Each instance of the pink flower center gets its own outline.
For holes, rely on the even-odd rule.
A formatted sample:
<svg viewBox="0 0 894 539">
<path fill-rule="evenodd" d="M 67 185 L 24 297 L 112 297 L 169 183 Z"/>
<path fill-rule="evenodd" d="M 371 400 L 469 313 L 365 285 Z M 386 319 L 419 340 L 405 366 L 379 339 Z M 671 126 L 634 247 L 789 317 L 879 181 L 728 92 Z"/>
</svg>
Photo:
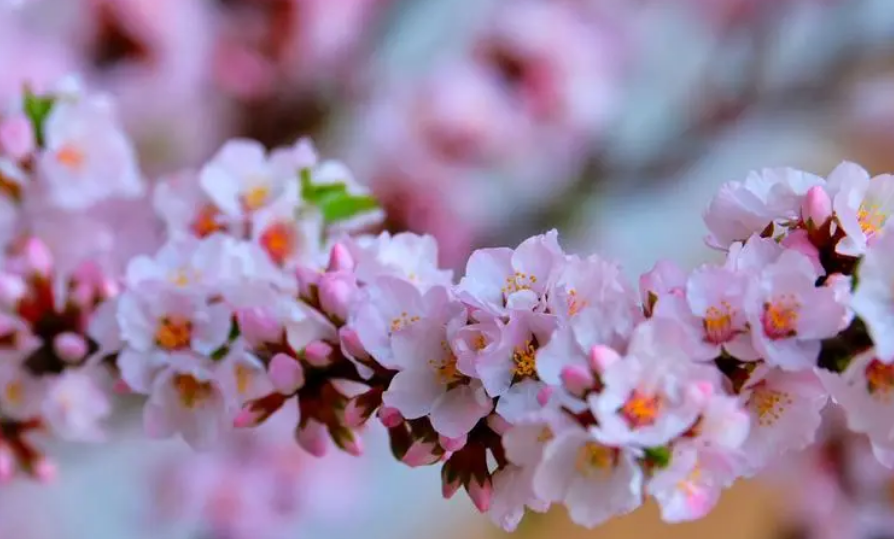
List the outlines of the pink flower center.
<svg viewBox="0 0 894 539">
<path fill-rule="evenodd" d="M 663 400 L 660 396 L 647 394 L 636 389 L 621 408 L 621 414 L 631 429 L 639 428 L 653 425 L 656 421 L 659 414 L 664 404 Z"/>
<path fill-rule="evenodd" d="M 766 336 L 774 340 L 789 338 L 797 334 L 797 324 L 799 317 L 799 310 L 801 306 L 794 296 L 786 294 L 776 297 L 772 301 L 765 303 L 762 319 L 763 328 Z"/>
<path fill-rule="evenodd" d="M 575 462 L 575 468 L 583 476 L 588 477 L 598 474 L 602 474 L 614 467 L 617 456 L 617 450 L 613 448 L 607 447 L 596 442 L 587 442 L 578 450 Z"/>
<path fill-rule="evenodd" d="M 504 284 L 501 290 L 505 297 L 513 293 L 525 290 L 530 290 L 537 282 L 537 278 L 535 275 L 531 275 L 521 272 L 515 272 L 513 275 L 506 277 Z"/>
<path fill-rule="evenodd" d="M 788 407 L 792 405 L 794 401 L 789 393 L 770 388 L 765 382 L 761 382 L 754 387 L 753 392 L 749 400 L 749 404 L 751 408 L 757 415 L 757 424 L 762 427 L 772 426 L 783 416 Z"/>
<path fill-rule="evenodd" d="M 408 326 L 420 320 L 420 316 L 409 316 L 405 310 L 397 317 L 393 319 L 390 324 L 390 329 L 391 333 L 395 332 Z"/>
<path fill-rule="evenodd" d="M 568 316 L 574 316 L 584 308 L 588 306 L 588 302 L 579 298 L 577 293 L 575 289 L 571 289 L 568 293 Z"/>
<path fill-rule="evenodd" d="M 276 264 L 281 265 L 285 264 L 286 260 L 294 253 L 297 245 L 297 240 L 295 231 L 291 223 L 281 222 L 273 224 L 266 228 L 261 235 L 259 240 L 262 247 Z"/>
<path fill-rule="evenodd" d="M 457 367 L 457 358 L 453 353 L 449 345 L 446 341 L 442 341 L 441 345 L 444 355 L 438 359 L 430 360 L 429 363 L 435 370 L 439 381 L 445 386 L 460 380 L 462 376 Z"/>
<path fill-rule="evenodd" d="M 254 211 L 264 206 L 267 202 L 270 196 L 270 188 L 266 185 L 260 184 L 249 189 L 241 196 L 241 201 L 244 208 L 249 211 Z"/>
<path fill-rule="evenodd" d="M 889 365 L 884 363 L 877 359 L 873 359 L 867 366 L 865 370 L 865 375 L 867 387 L 867 391 L 875 398 L 883 400 L 889 400 L 894 390 L 894 365 Z"/>
<path fill-rule="evenodd" d="M 712 344 L 721 344 L 729 341 L 735 334 L 733 327 L 732 321 L 735 311 L 728 302 L 722 301 L 719 307 L 711 307 L 707 309 L 705 318 L 703 322 L 705 333 L 705 339 Z"/>
<path fill-rule="evenodd" d="M 191 409 L 207 401 L 213 393 L 213 385 L 209 382 L 201 382 L 192 376 L 183 374 L 179 374 L 174 377 L 173 382 L 174 387 L 177 392 L 184 407 Z"/>
<path fill-rule="evenodd" d="M 862 203 L 857 212 L 857 216 L 860 227 L 864 234 L 868 237 L 873 235 L 879 231 L 884 225 L 888 217 L 888 213 L 884 212 L 878 203 L 867 200 Z"/>
<path fill-rule="evenodd" d="M 519 377 L 532 377 L 536 375 L 536 351 L 530 339 L 521 346 L 516 347 L 512 357 L 514 363 L 513 374 Z"/>
<path fill-rule="evenodd" d="M 65 144 L 56 151 L 56 160 L 62 165 L 70 169 L 80 169 L 86 160 L 86 157 L 84 153 L 80 148 L 73 144 Z"/>
<path fill-rule="evenodd" d="M 195 217 L 190 225 L 191 232 L 201 239 L 208 236 L 225 228 L 219 222 L 220 213 L 214 205 L 210 204 L 206 204 L 198 210 Z"/>
<path fill-rule="evenodd" d="M 158 346 L 166 350 L 176 350 L 190 347 L 192 328 L 192 322 L 188 319 L 181 316 L 173 315 L 164 317 L 161 319 L 155 334 L 155 341 Z"/>
</svg>

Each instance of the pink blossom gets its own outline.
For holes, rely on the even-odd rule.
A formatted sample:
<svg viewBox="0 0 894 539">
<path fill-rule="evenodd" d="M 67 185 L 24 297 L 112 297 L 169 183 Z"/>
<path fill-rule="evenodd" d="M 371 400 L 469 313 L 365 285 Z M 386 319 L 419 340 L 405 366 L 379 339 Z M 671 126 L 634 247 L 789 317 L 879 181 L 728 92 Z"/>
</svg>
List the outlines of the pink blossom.
<svg viewBox="0 0 894 539">
<path fill-rule="evenodd" d="M 52 381 L 42 408 L 43 416 L 50 425 L 54 433 L 67 440 L 101 441 L 104 437 L 100 422 L 111 413 L 111 404 L 105 394 L 101 391 L 93 377 L 85 371 L 67 371 Z"/>
<path fill-rule="evenodd" d="M 750 283 L 746 296 L 746 308 L 754 347 L 768 363 L 789 370 L 809 368 L 814 365 L 820 351 L 821 339 L 832 337 L 840 330 L 846 311 L 845 306 L 839 303 L 834 289 L 814 285 L 818 276 L 809 260 L 798 252 L 786 251 L 777 260 L 762 270 L 759 276 Z"/>
<path fill-rule="evenodd" d="M 879 357 L 886 362 L 894 361 L 894 312 L 891 308 L 894 297 L 894 288 L 891 283 L 891 277 L 894 267 L 894 227 L 888 226 L 879 240 L 870 245 L 858 269 L 859 283 L 854 293 L 851 305 L 856 314 L 866 323 Z"/>
<path fill-rule="evenodd" d="M 612 364 L 602 374 L 603 392 L 589 396 L 589 404 L 599 424 L 592 429 L 595 435 L 601 442 L 615 445 L 630 444 L 645 447 L 653 447 L 665 444 L 686 431 L 694 424 L 700 412 L 702 398 L 697 391 L 700 384 L 717 384 L 717 372 L 706 365 L 694 363 L 685 353 L 685 335 L 680 327 L 670 320 L 652 319 L 641 324 L 635 331 L 626 357 Z"/>
<path fill-rule="evenodd" d="M 884 174 L 872 179 L 867 172 L 856 164 L 846 162 L 842 164 L 829 175 L 829 190 L 834 193 L 833 204 L 835 215 L 846 235 L 838 244 L 836 250 L 842 254 L 852 256 L 862 255 L 866 250 L 867 244 L 871 243 L 884 226 L 890 213 L 894 210 L 894 176 Z"/>
<path fill-rule="evenodd" d="M 642 473 L 631 454 L 625 450 L 602 445 L 581 430 L 571 429 L 559 434 L 546 445 L 543 458 L 534 476 L 534 491 L 537 496 L 546 501 L 563 503 L 567 508 L 572 522 L 591 529 L 613 517 L 631 512 L 641 505 Z"/>
<path fill-rule="evenodd" d="M 384 232 L 377 236 L 359 236 L 346 244 L 356 262 L 355 272 L 360 283 L 372 284 L 380 275 L 389 275 L 407 280 L 424 290 L 431 286 L 451 284 L 453 272 L 438 268 L 438 244 L 432 236 L 401 233 L 393 235 Z"/>
<path fill-rule="evenodd" d="M 135 197 L 143 192 L 143 184 L 137 166 L 133 147 L 117 123 L 108 103 L 96 98 L 83 98 L 73 102 L 58 98 L 45 122 L 46 142 L 39 159 L 40 176 L 48 191 L 48 195 L 55 205 L 68 209 L 82 209 L 112 196 Z"/>
<path fill-rule="evenodd" d="M 700 519 L 707 515 L 717 503 L 722 490 L 730 486 L 737 476 L 735 462 L 726 453 L 710 450 L 698 450 L 686 444 L 682 444 L 675 447 L 668 467 L 657 471 L 647 483 L 646 490 L 659 503 L 662 520 L 673 523 Z"/>
<path fill-rule="evenodd" d="M 828 401 L 828 394 L 814 373 L 809 371 L 791 373 L 774 367 L 760 366 L 751 376 L 740 394 L 743 403 L 751 416 L 751 428 L 748 438 L 742 446 L 742 453 L 747 463 L 748 474 L 754 474 L 784 453 L 802 449 L 814 441 L 821 419 L 820 413 Z"/>
</svg>

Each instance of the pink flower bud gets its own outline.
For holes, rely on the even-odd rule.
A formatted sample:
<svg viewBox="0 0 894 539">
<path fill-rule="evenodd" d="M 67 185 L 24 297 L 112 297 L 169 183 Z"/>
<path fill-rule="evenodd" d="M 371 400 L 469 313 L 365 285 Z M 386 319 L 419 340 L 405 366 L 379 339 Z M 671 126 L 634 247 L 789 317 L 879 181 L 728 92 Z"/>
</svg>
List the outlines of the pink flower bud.
<svg viewBox="0 0 894 539">
<path fill-rule="evenodd" d="M 27 284 L 20 276 L 12 274 L 0 274 L 0 304 L 1 304 L 11 309 L 15 307 L 27 292 Z"/>
<path fill-rule="evenodd" d="M 7 447 L 3 446 L 0 449 L 0 483 L 5 483 L 11 480 L 15 474 L 15 460 L 13 455 Z"/>
<path fill-rule="evenodd" d="M 312 420 L 308 420 L 306 424 L 298 429 L 296 433 L 296 440 L 303 449 L 312 455 L 318 457 L 324 456 L 328 449 L 327 434 L 325 427 L 319 422 Z"/>
<path fill-rule="evenodd" d="M 378 416 L 383 425 L 387 428 L 393 428 L 398 426 L 403 423 L 404 419 L 400 412 L 396 409 L 391 407 L 383 406 L 378 410 Z"/>
<path fill-rule="evenodd" d="M 549 386 L 543 386 L 538 392 L 536 397 L 538 402 L 542 406 L 546 406 L 552 396 L 553 392 L 553 387 Z"/>
<path fill-rule="evenodd" d="M 302 267 L 295 268 L 295 275 L 299 285 L 299 291 L 302 296 L 308 296 L 312 286 L 317 286 L 321 275 L 319 271 L 310 268 Z"/>
<path fill-rule="evenodd" d="M 74 363 L 79 361 L 85 357 L 88 351 L 88 345 L 84 338 L 80 335 L 70 332 L 66 332 L 56 336 L 53 341 L 53 348 L 57 356 L 64 361 L 68 363 Z"/>
<path fill-rule="evenodd" d="M 420 441 L 415 441 L 410 447 L 404 455 L 401 461 L 405 464 L 411 467 L 416 467 L 428 465 L 437 461 L 439 457 L 434 451 L 436 445 L 432 443 Z"/>
<path fill-rule="evenodd" d="M 359 404 L 357 398 L 352 399 L 346 404 L 344 412 L 344 421 L 346 426 L 350 428 L 357 428 L 363 425 L 367 418 L 365 414 L 365 408 Z"/>
<path fill-rule="evenodd" d="M 283 331 L 280 322 L 267 309 L 256 307 L 243 309 L 237 312 L 237 319 L 242 336 L 251 344 L 258 344 L 268 342 L 276 342 L 280 340 Z"/>
<path fill-rule="evenodd" d="M 360 360 L 367 359 L 369 356 L 360 340 L 359 336 L 356 331 L 348 326 L 344 326 L 339 331 L 340 339 L 346 353 L 347 353 L 354 358 Z"/>
<path fill-rule="evenodd" d="M 337 272 L 335 273 L 327 273 L 321 277 L 319 285 L 319 297 L 320 305 L 325 312 L 342 320 L 347 320 L 348 308 L 354 297 L 357 287 L 356 280 L 352 274 L 344 272 Z"/>
<path fill-rule="evenodd" d="M 250 408 L 246 407 L 237 414 L 233 421 L 233 426 L 236 428 L 247 428 L 257 426 L 258 414 Z"/>
<path fill-rule="evenodd" d="M 24 249 L 24 257 L 28 270 L 42 276 L 49 276 L 53 267 L 53 260 L 51 252 L 44 242 L 36 238 L 30 238 L 26 243 Z"/>
<path fill-rule="evenodd" d="M 496 434 L 501 435 L 505 434 L 511 427 L 511 424 L 498 414 L 494 413 L 487 417 L 487 423 L 491 430 L 493 430 Z"/>
<path fill-rule="evenodd" d="M 45 458 L 39 458 L 33 465 L 32 472 L 35 478 L 42 483 L 51 483 L 56 479 L 57 473 L 57 468 L 54 463 Z"/>
<path fill-rule="evenodd" d="M 290 395 L 296 392 L 303 386 L 305 381 L 303 368 L 299 360 L 283 353 L 278 353 L 273 356 L 268 367 L 268 374 L 275 389 L 279 392 L 285 395 Z"/>
<path fill-rule="evenodd" d="M 343 444 L 343 449 L 350 454 L 354 456 L 361 456 L 363 453 L 363 445 L 362 440 L 358 434 L 351 432 L 351 438 Z"/>
<path fill-rule="evenodd" d="M 442 448 L 447 451 L 451 452 L 455 452 L 460 450 L 466 445 L 467 441 L 467 436 L 463 436 L 459 438 L 449 438 L 442 435 L 439 438 L 439 443 Z"/>
<path fill-rule="evenodd" d="M 131 393 L 131 389 L 128 385 L 124 380 L 119 379 L 114 382 L 113 387 L 113 391 L 118 394 L 127 394 Z"/>
<path fill-rule="evenodd" d="M 446 481 L 442 480 L 442 496 L 446 499 L 450 499 L 457 491 L 462 485 L 461 481 L 458 478 L 453 481 Z"/>
<path fill-rule="evenodd" d="M 470 482 L 467 488 L 467 491 L 473 503 L 478 510 L 483 513 L 487 512 L 490 507 L 493 495 L 492 485 L 489 477 L 484 480 L 484 483 L 479 483 L 474 477 Z"/>
<path fill-rule="evenodd" d="M 333 348 L 327 343 L 323 341 L 314 341 L 307 345 L 304 350 L 304 359 L 311 365 L 317 367 L 324 367 L 329 365 L 332 361 Z"/>
<path fill-rule="evenodd" d="M 585 367 L 578 365 L 568 365 L 561 372 L 561 377 L 564 387 L 573 395 L 579 397 L 585 396 L 590 389 L 594 386 L 595 380 L 591 372 Z"/>
<path fill-rule="evenodd" d="M 831 217 L 833 212 L 832 201 L 829 195 L 822 186 L 813 186 L 807 192 L 802 202 L 801 209 L 801 215 L 803 220 L 812 222 L 814 226 L 821 227 Z"/>
<path fill-rule="evenodd" d="M 599 373 L 602 373 L 614 363 L 620 359 L 620 355 L 612 348 L 602 345 L 594 345 L 590 352 L 589 359 L 590 366 L 593 370 Z"/>
<path fill-rule="evenodd" d="M 328 268 L 328 271 L 332 272 L 343 271 L 349 272 L 353 270 L 355 264 L 353 258 L 347 247 L 340 243 L 336 243 L 333 247 L 330 253 Z"/>
<path fill-rule="evenodd" d="M 0 124 L 0 150 L 2 150 L 13 159 L 17 161 L 21 161 L 35 150 L 35 138 L 31 123 L 25 115 L 21 114 L 17 114 L 5 118 Z"/>
</svg>

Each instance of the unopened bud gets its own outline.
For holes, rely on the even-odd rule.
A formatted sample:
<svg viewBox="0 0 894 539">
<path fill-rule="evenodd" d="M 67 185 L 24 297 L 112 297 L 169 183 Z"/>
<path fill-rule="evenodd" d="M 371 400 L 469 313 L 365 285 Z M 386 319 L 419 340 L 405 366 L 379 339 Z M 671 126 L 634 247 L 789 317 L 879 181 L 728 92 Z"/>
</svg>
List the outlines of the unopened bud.
<svg viewBox="0 0 894 539">
<path fill-rule="evenodd" d="M 361 342 L 359 336 L 356 331 L 348 326 L 344 326 L 339 331 L 340 339 L 345 352 L 355 359 L 362 360 L 368 358 L 369 356 L 365 348 Z"/>
<path fill-rule="evenodd" d="M 467 436 L 463 436 L 458 438 L 449 438 L 442 435 L 439 438 L 439 443 L 442 448 L 447 451 L 451 452 L 455 452 L 461 449 L 466 445 L 467 441 Z"/>
<path fill-rule="evenodd" d="M 24 249 L 24 257 L 27 265 L 27 269 L 37 274 L 45 277 L 50 275 L 53 267 L 53 257 L 48 247 L 43 241 L 36 238 L 31 238 L 26 241 Z"/>
<path fill-rule="evenodd" d="M 273 356 L 268 367 L 268 374 L 275 389 L 279 392 L 285 395 L 292 395 L 304 385 L 305 380 L 303 368 L 299 360 L 284 353 L 278 353 Z"/>
<path fill-rule="evenodd" d="M 14 114 L 3 119 L 0 123 L 0 149 L 15 161 L 20 161 L 33 152 L 36 146 L 34 132 L 30 121 L 24 114 Z"/>
<path fill-rule="evenodd" d="M 474 505 L 482 513 L 486 513 L 489 509 L 492 501 L 493 493 L 491 482 L 489 477 L 487 477 L 482 484 L 473 477 L 467 487 L 467 491 Z"/>
<path fill-rule="evenodd" d="M 428 442 L 416 441 L 410 447 L 401 459 L 403 463 L 411 467 L 417 467 L 431 464 L 437 461 L 440 455 L 435 452 L 436 444 Z"/>
<path fill-rule="evenodd" d="M 802 202 L 801 211 L 802 219 L 811 222 L 814 226 L 819 227 L 823 226 L 832 215 L 833 211 L 832 201 L 829 195 L 823 187 L 818 185 L 810 188 L 807 192 Z"/>
<path fill-rule="evenodd" d="M 317 457 L 321 457 L 325 455 L 328 449 L 326 428 L 320 423 L 309 419 L 303 427 L 299 427 L 296 433 L 296 440 L 303 449 L 312 455 Z"/>
<path fill-rule="evenodd" d="M 536 396 L 538 403 L 542 406 L 546 406 L 553 394 L 553 386 L 542 386 L 539 390 Z"/>
<path fill-rule="evenodd" d="M 75 363 L 83 359 L 86 355 L 88 351 L 88 345 L 83 336 L 70 332 L 66 332 L 56 336 L 53 341 L 53 347 L 54 351 L 59 358 L 68 363 Z"/>
<path fill-rule="evenodd" d="M 592 374 L 587 368 L 580 365 L 568 365 L 561 372 L 561 379 L 566 390 L 573 395 L 577 397 L 584 397 L 590 389 L 594 386 L 595 380 Z"/>
<path fill-rule="evenodd" d="M 329 273 L 322 276 L 319 285 L 319 300 L 321 308 L 327 313 L 341 320 L 347 319 L 349 305 L 353 299 L 357 289 L 357 285 L 353 275 L 347 273 L 339 272 L 337 273 Z"/>
<path fill-rule="evenodd" d="M 304 350 L 304 359 L 311 365 L 317 367 L 324 367 L 329 365 L 332 361 L 333 348 L 327 343 L 323 341 L 314 341 L 307 345 Z"/>
<path fill-rule="evenodd" d="M 393 428 L 399 426 L 404 420 L 403 415 L 396 409 L 391 407 L 383 406 L 378 410 L 378 416 L 383 425 L 387 428 Z"/>
<path fill-rule="evenodd" d="M 589 356 L 590 367 L 595 371 L 602 374 L 607 369 L 613 364 L 620 359 L 620 355 L 612 348 L 602 345 L 596 345 L 592 347 Z"/>
<path fill-rule="evenodd" d="M 266 309 L 258 307 L 241 309 L 237 314 L 237 319 L 241 334 L 250 344 L 256 344 L 268 342 L 276 342 L 280 340 L 283 330 L 279 321 Z"/>
<path fill-rule="evenodd" d="M 354 268 L 354 261 L 353 257 L 347 248 L 342 243 L 336 243 L 333 247 L 330 253 L 328 268 L 328 271 L 332 272 L 339 271 L 352 271 Z"/>
<path fill-rule="evenodd" d="M 49 460 L 41 457 L 33 464 L 32 471 L 35 478 L 42 483 L 51 483 L 57 478 L 57 468 L 55 464 Z"/>
</svg>

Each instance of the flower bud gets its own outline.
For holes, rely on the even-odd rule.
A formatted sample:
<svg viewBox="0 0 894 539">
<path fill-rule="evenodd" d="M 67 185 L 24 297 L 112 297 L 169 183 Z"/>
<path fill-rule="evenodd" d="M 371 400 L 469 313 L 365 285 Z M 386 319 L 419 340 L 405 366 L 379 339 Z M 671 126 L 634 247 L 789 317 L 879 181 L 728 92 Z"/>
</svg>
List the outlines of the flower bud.
<svg viewBox="0 0 894 539">
<path fill-rule="evenodd" d="M 21 161 L 36 149 L 35 138 L 31 123 L 25 115 L 21 114 L 15 114 L 3 119 L 0 123 L 0 149 L 15 161 Z"/>
<path fill-rule="evenodd" d="M 451 452 L 455 452 L 461 449 L 466 445 L 467 441 L 467 436 L 462 436 L 458 438 L 449 438 L 442 435 L 439 438 L 439 443 L 442 448 L 447 451 Z"/>
<path fill-rule="evenodd" d="M 452 480 L 448 480 L 442 474 L 442 495 L 444 499 L 450 499 L 457 491 L 462 485 L 461 481 L 458 477 Z"/>
<path fill-rule="evenodd" d="M 304 426 L 297 429 L 296 434 L 296 440 L 303 449 L 312 455 L 318 457 L 324 456 L 328 449 L 326 428 L 320 423 L 313 420 L 308 420 Z"/>
<path fill-rule="evenodd" d="M 561 379 L 566 390 L 573 395 L 577 397 L 584 397 L 596 382 L 591 372 L 586 368 L 580 365 L 568 365 L 561 372 Z"/>
<path fill-rule="evenodd" d="M 369 355 L 360 340 L 359 336 L 356 331 L 348 326 L 344 326 L 339 331 L 340 340 L 345 352 L 355 359 L 361 360 L 369 358 Z"/>
<path fill-rule="evenodd" d="M 324 367 L 329 365 L 332 361 L 333 348 L 327 343 L 323 341 L 314 341 L 307 345 L 304 350 L 304 359 L 311 365 L 317 367 Z"/>
<path fill-rule="evenodd" d="M 344 411 L 344 421 L 346 426 L 350 428 L 359 428 L 365 423 L 369 416 L 367 414 L 367 408 L 360 402 L 358 398 L 352 398 L 346 405 Z"/>
<path fill-rule="evenodd" d="M 28 270 L 42 276 L 46 277 L 51 274 L 53 266 L 53 260 L 51 252 L 44 242 L 36 238 L 31 238 L 27 240 L 24 249 L 24 259 Z"/>
<path fill-rule="evenodd" d="M 321 308 L 327 313 L 341 320 L 346 320 L 348 315 L 348 308 L 354 297 L 357 287 L 355 278 L 352 274 L 345 272 L 326 273 L 321 277 L 319 287 L 319 299 Z"/>
<path fill-rule="evenodd" d="M 12 311 L 27 292 L 27 284 L 20 276 L 6 273 L 0 275 L 0 303 Z"/>
<path fill-rule="evenodd" d="M 54 351 L 59 358 L 68 363 L 75 363 L 83 359 L 86 355 L 88 351 L 88 345 L 84 338 L 80 335 L 70 332 L 66 332 L 56 336 L 53 341 L 53 347 Z"/>
<path fill-rule="evenodd" d="M 493 491 L 490 478 L 488 476 L 482 483 L 473 477 L 470 481 L 467 487 L 467 491 L 476 508 L 483 513 L 487 512 L 490 507 L 493 495 Z"/>
<path fill-rule="evenodd" d="M 363 445 L 361 437 L 356 434 L 358 433 L 351 432 L 349 438 L 343 442 L 342 447 L 346 452 L 353 456 L 361 456 L 363 453 Z"/>
<path fill-rule="evenodd" d="M 15 459 L 10 449 L 4 445 L 5 446 L 0 446 L 0 484 L 10 481 L 15 476 Z"/>
<path fill-rule="evenodd" d="M 328 268 L 328 272 L 337 272 L 342 271 L 349 272 L 353 270 L 355 265 L 353 257 L 347 248 L 342 243 L 336 243 L 333 247 L 330 253 Z"/>
<path fill-rule="evenodd" d="M 383 425 L 387 428 L 393 428 L 398 426 L 405 420 L 399 411 L 392 407 L 382 406 L 378 412 L 378 416 Z"/>
<path fill-rule="evenodd" d="M 416 467 L 428 465 L 437 461 L 440 455 L 435 451 L 436 447 L 435 443 L 421 441 L 417 439 L 410 447 L 404 455 L 401 460 L 405 464 L 411 467 Z"/>
<path fill-rule="evenodd" d="M 304 385 L 305 378 L 303 369 L 299 360 L 283 353 L 278 353 L 273 356 L 268 367 L 268 374 L 275 389 L 279 392 L 285 395 L 292 395 Z"/>
<path fill-rule="evenodd" d="M 43 457 L 39 457 L 33 464 L 32 469 L 32 473 L 37 480 L 42 483 L 51 483 L 56 479 L 57 473 L 57 468 L 55 464 L 49 460 Z"/>
<path fill-rule="evenodd" d="M 811 222 L 814 226 L 819 227 L 823 226 L 833 213 L 832 201 L 829 195 L 822 186 L 817 185 L 810 188 L 807 192 L 802 202 L 801 209 L 801 215 L 803 220 Z"/>
<path fill-rule="evenodd" d="M 237 319 L 242 336 L 251 344 L 257 344 L 267 342 L 276 342 L 280 340 L 282 333 L 282 326 L 275 316 L 266 309 L 258 307 L 241 309 L 237 313 Z"/>
</svg>

